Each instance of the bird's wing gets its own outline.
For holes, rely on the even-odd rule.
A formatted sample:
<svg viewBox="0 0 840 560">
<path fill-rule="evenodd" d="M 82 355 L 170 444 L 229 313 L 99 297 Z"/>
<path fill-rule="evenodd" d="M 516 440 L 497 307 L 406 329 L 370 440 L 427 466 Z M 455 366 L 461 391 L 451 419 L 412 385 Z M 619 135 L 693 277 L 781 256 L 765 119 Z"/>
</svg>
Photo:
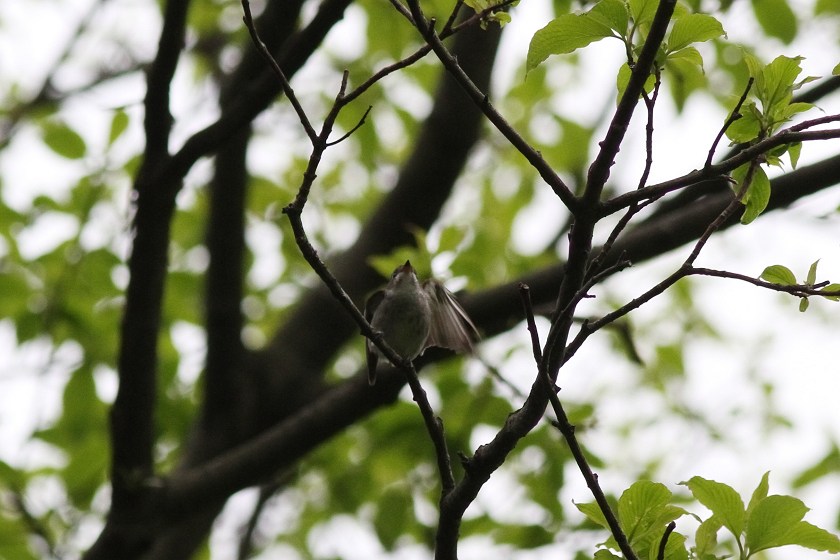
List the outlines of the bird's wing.
<svg viewBox="0 0 840 560">
<path fill-rule="evenodd" d="M 378 361 L 378 354 L 375 345 L 368 339 L 366 339 L 366 358 L 368 369 L 368 379 L 371 386 L 375 384 L 376 378 L 376 372 Z M 378 290 L 370 295 L 367 300 L 365 306 L 364 315 L 367 321 L 371 323 L 376 310 L 382 301 L 385 295 L 384 290 Z"/>
<path fill-rule="evenodd" d="M 441 282 L 431 279 L 424 282 L 423 287 L 431 299 L 432 315 L 430 334 L 425 346 L 435 346 L 452 349 L 458 352 L 466 352 L 471 353 L 473 349 L 473 341 L 479 338 L 477 328 L 451 292 Z"/>
</svg>

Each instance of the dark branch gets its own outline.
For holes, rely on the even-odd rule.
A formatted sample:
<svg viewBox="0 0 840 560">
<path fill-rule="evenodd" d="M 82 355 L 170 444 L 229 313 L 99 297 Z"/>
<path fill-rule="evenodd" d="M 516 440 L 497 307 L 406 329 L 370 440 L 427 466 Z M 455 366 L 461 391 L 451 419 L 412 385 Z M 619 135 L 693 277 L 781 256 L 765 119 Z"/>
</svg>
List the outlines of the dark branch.
<svg viewBox="0 0 840 560">
<path fill-rule="evenodd" d="M 278 63 L 258 34 L 251 13 L 249 0 L 241 0 L 244 14 L 243 20 L 252 38 L 254 44 L 258 50 L 263 56 L 277 77 L 281 85 L 282 90 L 294 109 L 308 137 L 313 144 L 316 142 L 317 134 L 311 124 L 286 76 Z"/>
<path fill-rule="evenodd" d="M 188 3 L 184 0 L 171 0 L 165 7 L 165 23 L 160 37 L 158 55 L 151 67 L 147 86 L 145 123 L 147 142 L 143 164 L 136 180 L 137 205 L 134 226 L 136 234 L 129 263 L 130 279 L 126 295 L 126 305 L 121 328 L 121 346 L 119 356 L 119 389 L 111 413 L 113 508 L 118 511 L 127 505 L 123 502 L 139 491 L 143 481 L 153 472 L 153 414 L 156 397 L 157 344 L 166 269 L 170 219 L 174 208 L 174 200 L 165 196 L 165 185 L 145 182 L 152 170 L 167 158 L 170 124 L 169 105 L 169 88 L 183 44 Z"/>
<path fill-rule="evenodd" d="M 157 165 L 160 160 L 169 154 L 168 148 L 169 136 L 172 124 L 172 117 L 169 111 L 170 87 L 184 43 L 184 37 L 189 0 L 170 0 L 165 3 L 164 23 L 158 46 L 157 57 L 149 69 L 145 102 L 145 117 L 146 157 L 144 165 Z"/>
<path fill-rule="evenodd" d="M 528 161 L 554 191 L 567 207 L 574 211 L 577 205 L 574 195 L 552 168 L 542 157 L 540 153 L 529 144 L 504 118 L 492 105 L 487 94 L 482 91 L 469 77 L 449 50 L 444 46 L 431 23 L 425 19 L 418 0 L 409 0 L 409 5 L 413 18 L 418 29 L 446 69 L 450 73 L 485 116 Z"/>
<path fill-rule="evenodd" d="M 736 168 L 761 156 L 776 147 L 793 143 L 840 138 L 840 129 L 802 131 L 806 128 L 840 120 L 840 115 L 831 115 L 826 117 L 807 121 L 781 131 L 739 152 L 735 155 L 719 163 L 700 170 L 695 170 L 683 176 L 617 196 L 605 202 L 600 206 L 599 215 L 606 216 L 648 198 L 659 197 L 674 191 L 712 179 L 723 177 Z"/>
<path fill-rule="evenodd" d="M 578 467 L 606 520 L 612 534 L 622 552 L 628 560 L 636 560 L 636 556 L 628 540 L 599 483 L 597 475 L 593 472 L 579 443 L 576 438 L 575 427 L 569 422 L 568 417 L 557 395 L 557 389 L 545 369 L 545 363 L 541 356 L 540 344 L 530 297 L 530 291 L 526 284 L 520 284 L 520 293 L 532 342 L 532 347 L 539 375 L 556 417 L 555 425 L 561 433 L 566 441 Z"/>
<path fill-rule="evenodd" d="M 723 136 L 733 123 L 742 117 L 740 111 L 743 104 L 745 102 L 754 82 L 754 78 L 750 77 L 746 86 L 739 100 L 715 138 L 709 151 L 704 167 L 707 168 L 712 165 L 712 161 L 718 145 Z"/>
</svg>

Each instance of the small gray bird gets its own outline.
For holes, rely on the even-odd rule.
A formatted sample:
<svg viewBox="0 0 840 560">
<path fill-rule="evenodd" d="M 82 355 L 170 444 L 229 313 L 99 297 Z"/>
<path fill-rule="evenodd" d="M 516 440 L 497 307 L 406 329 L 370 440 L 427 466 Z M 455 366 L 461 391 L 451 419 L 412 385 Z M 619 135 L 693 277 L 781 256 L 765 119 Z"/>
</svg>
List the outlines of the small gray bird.
<svg viewBox="0 0 840 560">
<path fill-rule="evenodd" d="M 479 338 L 476 327 L 450 291 L 439 281 L 431 278 L 420 283 L 410 262 L 406 261 L 404 265 L 397 268 L 385 288 L 373 293 L 365 305 L 365 316 L 375 331 L 381 332 L 386 343 L 402 358 L 412 360 L 423 353 L 426 348 L 436 346 L 450 349 L 459 352 L 471 353 L 473 349 L 473 339 Z M 376 370 L 380 353 L 371 341 L 367 340 L 366 349 L 369 379 L 369 384 L 374 386 L 376 379 Z"/>
</svg>

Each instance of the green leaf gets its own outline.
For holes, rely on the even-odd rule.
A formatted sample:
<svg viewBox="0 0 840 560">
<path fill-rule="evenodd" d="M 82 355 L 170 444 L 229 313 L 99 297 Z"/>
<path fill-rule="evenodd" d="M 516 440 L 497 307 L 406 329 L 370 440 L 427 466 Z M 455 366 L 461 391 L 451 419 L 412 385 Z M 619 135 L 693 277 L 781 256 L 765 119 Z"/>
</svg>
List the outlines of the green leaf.
<svg viewBox="0 0 840 560">
<path fill-rule="evenodd" d="M 840 284 L 836 283 L 833 283 L 826 286 L 819 291 L 821 292 L 840 292 Z M 840 296 L 834 295 L 827 295 L 823 298 L 835 301 L 840 301 Z"/>
<path fill-rule="evenodd" d="M 680 533 L 672 532 L 669 536 L 665 549 L 664 560 L 688 560 L 688 552 L 685 545 L 686 537 Z M 659 539 L 654 539 L 650 548 L 648 557 L 652 560 L 658 559 L 658 551 L 661 535 Z"/>
<path fill-rule="evenodd" d="M 795 285 L 797 282 L 794 274 L 790 269 L 782 265 L 772 265 L 765 268 L 759 277 L 769 282 L 784 286 Z"/>
<path fill-rule="evenodd" d="M 696 555 L 700 558 L 714 553 L 717 547 L 717 533 L 723 525 L 719 516 L 713 515 L 698 526 L 695 536 Z"/>
<path fill-rule="evenodd" d="M 795 115 L 812 109 L 814 105 L 810 103 L 800 102 L 795 103 L 791 103 L 782 109 L 778 116 L 780 120 L 788 120 Z"/>
<path fill-rule="evenodd" d="M 688 481 L 680 483 L 688 487 L 694 497 L 714 514 L 720 521 L 737 539 L 743 531 L 745 522 L 745 509 L 742 499 L 735 490 L 725 484 L 695 476 Z"/>
<path fill-rule="evenodd" d="M 529 71 L 535 68 L 551 55 L 569 53 L 606 37 L 615 36 L 610 26 L 605 23 L 603 13 L 593 18 L 588 12 L 580 14 L 563 14 L 535 33 L 531 40 L 526 61 L 526 70 Z"/>
<path fill-rule="evenodd" d="M 129 122 L 129 118 L 124 109 L 119 109 L 115 111 L 111 122 L 107 146 L 112 146 L 115 141 L 124 133 L 128 126 Z"/>
<path fill-rule="evenodd" d="M 816 277 L 818 264 L 820 259 L 818 259 L 810 265 L 809 270 L 807 275 L 806 284 L 813 286 L 816 282 Z"/>
<path fill-rule="evenodd" d="M 838 63 L 832 70 L 832 75 L 840 75 L 840 63 Z"/>
<path fill-rule="evenodd" d="M 749 142 L 757 138 L 762 128 L 762 116 L 753 102 L 749 101 L 743 105 L 740 112 L 741 116 L 730 125 L 726 131 L 726 135 L 732 142 L 739 143 L 744 143 Z"/>
<path fill-rule="evenodd" d="M 57 154 L 69 159 L 79 159 L 85 156 L 87 148 L 85 142 L 82 137 L 65 123 L 60 121 L 51 120 L 44 122 L 42 128 L 42 132 L 44 140 L 48 147 Z"/>
<path fill-rule="evenodd" d="M 107 443 L 100 437 L 88 437 L 82 445 L 76 447 L 67 465 L 63 470 L 63 476 L 69 496 L 77 507 L 88 508 L 96 492 L 106 480 L 106 475 L 109 463 L 109 449 Z"/>
<path fill-rule="evenodd" d="M 800 521 L 789 530 L 784 536 L 781 542 L 774 546 L 793 545 L 797 545 L 814 550 L 827 552 L 835 554 L 840 552 L 840 539 L 835 535 L 823 529 L 813 525 L 805 521 Z"/>
<path fill-rule="evenodd" d="M 575 503 L 575 507 L 591 521 L 605 528 L 609 529 L 609 525 L 600 508 L 596 502 L 589 502 L 587 503 Z"/>
<path fill-rule="evenodd" d="M 588 13 L 590 18 L 607 26 L 611 29 L 617 32 L 619 36 L 626 37 L 629 21 L 628 9 L 622 0 L 600 0 Z"/>
<path fill-rule="evenodd" d="M 4 559 L 25 560 L 35 560 L 39 558 L 44 558 L 42 554 L 35 555 L 29 545 L 33 540 L 33 535 L 29 526 L 18 516 L 9 516 L 5 515 L 0 515 L 0 558 Z"/>
<path fill-rule="evenodd" d="M 702 68 L 703 64 L 703 60 L 702 56 L 696 48 L 689 46 L 673 52 L 668 55 L 667 61 L 671 62 L 678 61 L 685 61 Z"/>
<path fill-rule="evenodd" d="M 413 501 L 407 489 L 391 487 L 385 490 L 378 499 L 377 510 L 373 523 L 377 535 L 384 548 L 389 551 L 393 550 L 399 537 L 405 533 L 405 527 L 413 517 Z"/>
<path fill-rule="evenodd" d="M 441 231 L 438 243 L 438 251 L 442 252 L 447 251 L 452 251 L 456 250 L 466 237 L 468 231 L 465 227 L 459 226 L 447 226 Z"/>
<path fill-rule="evenodd" d="M 747 507 L 747 516 L 749 516 L 750 512 L 755 508 L 757 504 L 767 497 L 769 489 L 769 471 L 764 473 L 760 482 L 754 491 Z"/>
<path fill-rule="evenodd" d="M 668 504 L 673 494 L 662 484 L 643 480 L 636 482 L 623 492 L 618 502 L 618 516 L 624 528 L 628 528 L 647 515 L 652 511 Z"/>
<path fill-rule="evenodd" d="M 620 68 L 617 77 L 617 89 L 618 93 L 617 98 L 618 102 L 623 96 L 630 79 L 633 70 L 625 63 Z M 654 75 L 650 74 L 645 83 L 643 88 L 646 93 L 652 92 L 655 85 L 656 79 Z"/>
<path fill-rule="evenodd" d="M 809 305 L 809 300 L 807 297 L 803 297 L 800 299 L 799 310 L 800 312 L 804 312 L 808 309 Z"/>
<path fill-rule="evenodd" d="M 798 29 L 798 22 L 795 14 L 786 0 L 752 0 L 752 5 L 755 16 L 764 31 L 768 35 L 779 39 L 786 44 L 791 43 L 796 36 Z"/>
<path fill-rule="evenodd" d="M 779 56 L 766 66 L 756 77 L 756 88 L 757 94 L 762 103 L 765 114 L 770 114 L 779 110 L 779 106 L 787 106 L 791 99 L 794 83 L 801 71 L 800 62 L 804 59 L 800 57 L 793 57 Z"/>
<path fill-rule="evenodd" d="M 808 509 L 801 500 L 789 496 L 771 495 L 758 502 L 748 518 L 746 525 L 746 538 L 745 543 L 751 553 L 766 549 L 793 543 L 788 540 L 787 535 L 795 525 L 801 521 Z"/>
<path fill-rule="evenodd" d="M 637 26 L 645 26 L 652 21 L 659 3 L 659 0 L 629 0 L 630 15 Z"/>
<path fill-rule="evenodd" d="M 743 201 L 746 207 L 741 219 L 741 223 L 745 225 L 750 223 L 762 213 L 766 208 L 769 202 L 771 193 L 771 187 L 769 179 L 764 171 L 761 167 L 756 167 L 750 184 Z"/>
<path fill-rule="evenodd" d="M 833 444 L 827 454 L 815 464 L 807 468 L 798 475 L 792 482 L 793 488 L 800 488 L 824 477 L 830 475 L 840 472 L 840 448 L 835 444 Z M 839 290 L 840 285 L 837 285 Z"/>
<path fill-rule="evenodd" d="M 606 549 L 600 549 L 596 551 L 593 557 L 593 560 L 623 560 L 623 556 L 618 556 Z"/>
<path fill-rule="evenodd" d="M 817 1 L 814 7 L 814 15 L 832 14 L 836 15 L 840 15 L 840 4 L 835 0 L 817 0 Z"/>
<path fill-rule="evenodd" d="M 802 142 L 797 142 L 792 144 L 788 145 L 788 152 L 791 165 L 793 169 L 796 169 L 800 157 L 802 146 Z"/>
<path fill-rule="evenodd" d="M 633 547 L 641 551 L 657 547 L 664 527 L 670 522 L 680 517 L 686 513 L 684 509 L 670 504 L 672 493 L 663 484 L 650 481 L 642 480 L 635 483 L 622 494 L 618 502 L 617 513 L 621 527 L 628 536 Z"/>
<path fill-rule="evenodd" d="M 705 42 L 726 34 L 720 22 L 712 16 L 704 14 L 695 13 L 693 14 L 688 14 L 676 20 L 667 41 L 667 47 L 669 51 L 676 51 L 688 46 L 693 43 L 700 42 Z"/>
<path fill-rule="evenodd" d="M 520 549 L 530 549 L 548 545 L 554 541 L 555 533 L 542 525 L 514 525 L 504 524 L 491 531 L 495 542 L 513 545 Z"/>
</svg>

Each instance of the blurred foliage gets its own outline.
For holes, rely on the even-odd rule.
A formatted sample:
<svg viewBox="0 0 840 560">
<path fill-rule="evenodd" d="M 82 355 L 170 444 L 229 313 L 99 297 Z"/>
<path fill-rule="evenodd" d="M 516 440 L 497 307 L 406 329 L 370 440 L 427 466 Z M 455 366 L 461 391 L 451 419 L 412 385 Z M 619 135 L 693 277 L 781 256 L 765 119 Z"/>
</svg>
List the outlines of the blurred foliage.
<svg viewBox="0 0 840 560">
<path fill-rule="evenodd" d="M 26 559 L 71 556 L 88 543 L 75 541 L 80 525 L 101 523 L 108 464 L 107 409 L 113 396 L 131 212 L 129 188 L 143 150 L 140 69 L 148 61 L 151 30 L 116 37 L 95 20 L 78 38 L 100 45 L 95 56 L 70 50 L 55 66 L 32 67 L 37 83 L 85 68 L 71 88 L 59 80 L 42 94 L 1 69 L 0 134 L 4 169 L 23 157 L 29 173 L 0 178 L 0 328 L 12 338 L 15 356 L 35 354 L 35 364 L 8 371 L 60 396 L 57 409 L 33 418 L 25 454 L 2 457 L 0 468 L 0 558 Z M 377 536 L 384 552 L 415 544 L 431 549 L 438 492 L 432 450 L 416 407 L 406 398 L 323 445 L 296 468 L 280 497 L 296 511 L 293 520 L 264 534 L 263 549 L 285 544 L 309 552 L 315 531 L 344 514 Z M 597 68 L 579 49 L 601 38 L 616 37 L 615 52 L 637 55 L 654 3 L 640 0 L 588 2 L 553 1 L 550 15 L 562 30 L 594 13 L 603 17 L 572 45 L 537 34 L 534 54 L 508 61 L 510 78 L 494 84 L 493 101 L 573 188 L 581 188 L 607 116 L 630 66 Z M 557 261 L 570 217 L 558 201 L 545 202 L 542 179 L 498 133 L 488 129 L 473 155 L 442 220 L 428 232 L 415 232 L 419 247 L 380 258 L 377 267 L 386 274 L 407 257 L 431 274 L 438 259 L 471 290 L 489 287 Z M 752 0 L 748 14 L 757 30 L 754 44 L 734 45 L 723 34 L 733 1 L 691 0 L 682 4 L 658 63 L 664 88 L 679 111 L 689 111 L 692 98 L 714 99 L 724 115 L 743 90 L 750 67 L 789 66 L 782 100 L 770 98 L 766 86 L 748 106 L 748 116 L 729 131 L 737 142 L 750 141 L 793 117 L 789 96 L 799 87 L 800 58 L 780 58 L 766 66 L 750 53 L 769 40 L 794 46 L 812 19 L 840 26 L 840 10 L 834 0 L 816 0 L 812 13 L 798 13 L 792 0 Z M 307 212 L 309 237 L 327 254 L 344 249 L 393 182 L 427 114 L 441 70 L 431 55 L 371 88 L 338 117 L 336 135 L 352 129 L 370 104 L 368 123 L 326 157 Z M 314 278 L 298 250 L 281 210 L 293 197 L 308 156 L 308 146 L 287 141 L 299 132 L 289 108 L 282 104 L 256 125 L 247 215 L 249 249 L 245 311 L 248 345 L 259 347 Z M 195 415 L 201 359 L 175 335 L 184 326 L 201 336 L 203 319 L 204 227 L 207 219 L 206 170 L 197 169 L 180 198 L 174 223 L 160 347 L 157 456 L 162 472 L 174 467 Z M 500 551 L 533 549 L 570 541 L 573 535 L 598 534 L 602 520 L 589 504 L 576 504 L 588 517 L 582 520 L 563 493 L 575 465 L 558 433 L 547 421 L 531 433 L 491 482 L 510 499 L 507 510 L 480 503 L 463 524 L 465 538 L 484 536 Z M 634 390 L 665 406 L 673 422 L 699 426 L 708 440 L 727 437 L 721 426 L 738 417 L 736 409 L 721 409 L 710 419 L 684 390 L 690 341 L 722 339 L 709 317 L 693 307 L 693 284 L 684 280 L 662 298 L 659 312 L 615 326 L 604 368 L 630 365 Z M 491 340 L 494 366 L 509 383 L 501 382 L 473 361 L 451 360 L 424 373 L 453 452 L 474 450 L 518 408 L 532 378 L 528 348 L 514 337 Z M 299 84 L 315 112 L 330 103 L 346 68 L 352 86 L 419 47 L 419 34 L 386 2 L 362 0 L 352 6 L 356 45 L 329 40 L 321 53 L 318 79 Z M 191 7 L 184 73 L 175 86 L 184 131 L 197 129 L 205 117 L 190 122 L 190 109 L 208 102 L 247 41 L 237 0 L 199 0 Z M 633 485 L 616 501 L 624 523 L 640 521 L 639 550 L 651 551 L 658 538 L 650 521 L 664 522 L 684 513 L 665 487 L 644 481 Z M 569 413 L 581 433 L 598 425 L 608 399 L 624 399 L 626 388 L 605 386 L 571 403 Z M 714 544 L 722 526 L 755 550 L 772 543 L 757 524 L 731 527 L 706 520 L 704 546 Z M 800 488 L 840 472 L 836 444 L 793 481 Z M 537 210 L 545 238 L 525 248 L 513 241 L 518 232 L 527 231 Z M 661 420 L 640 412 L 631 420 L 617 422 L 620 439 Z M 610 92 L 589 97 L 580 85 L 594 72 L 605 73 Z M 733 512 L 697 496 L 696 488 L 710 482 L 694 479 L 686 486 L 719 518 Z M 423 7 L 444 22 L 453 3 L 436 0 Z M 795 519 L 801 507 L 788 500 L 765 507 Z M 617 305 L 626 300 L 625 292 L 606 287 L 597 301 Z M 138 3 L 145 16 L 159 25 L 161 1 Z M 683 537 L 673 534 L 665 558 L 684 558 Z M 342 357 L 360 365 L 361 338 Z M 594 467 L 606 469 L 598 442 L 589 453 Z M 784 267 L 766 271 L 776 282 L 789 280 Z M 651 475 L 669 453 L 646 458 Z M 569 98 L 604 107 L 580 112 Z M 594 557 L 614 557 L 609 539 Z M 786 425 L 787 417 L 767 414 L 767 424 Z M 767 390 L 762 407 L 774 408 L 773 391 Z M 274 133 L 285 126 L 292 130 L 278 142 Z M 639 499 L 649 500 L 649 511 L 638 512 Z M 797 542 L 815 543 L 813 531 Z M 591 546 L 576 558 L 593 558 Z M 513 30 L 519 10 L 510 9 Z"/>
</svg>

